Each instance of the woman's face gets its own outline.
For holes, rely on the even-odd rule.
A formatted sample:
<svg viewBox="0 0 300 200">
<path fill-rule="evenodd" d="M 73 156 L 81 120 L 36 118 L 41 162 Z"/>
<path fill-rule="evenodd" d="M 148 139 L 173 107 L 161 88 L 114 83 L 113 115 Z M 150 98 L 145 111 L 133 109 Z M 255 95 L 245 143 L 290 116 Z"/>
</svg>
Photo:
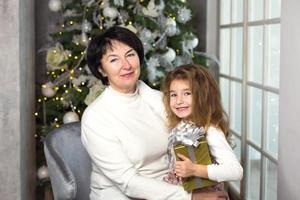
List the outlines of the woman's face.
<svg viewBox="0 0 300 200">
<path fill-rule="evenodd" d="M 110 86 L 117 91 L 123 93 L 134 93 L 136 88 L 136 84 L 140 74 L 140 62 L 139 57 L 137 53 L 134 49 L 127 45 L 118 41 L 112 41 L 112 49 L 108 48 L 106 54 L 104 54 L 101 60 L 102 68 L 98 70 L 104 75 L 102 76 L 107 76 Z"/>
</svg>

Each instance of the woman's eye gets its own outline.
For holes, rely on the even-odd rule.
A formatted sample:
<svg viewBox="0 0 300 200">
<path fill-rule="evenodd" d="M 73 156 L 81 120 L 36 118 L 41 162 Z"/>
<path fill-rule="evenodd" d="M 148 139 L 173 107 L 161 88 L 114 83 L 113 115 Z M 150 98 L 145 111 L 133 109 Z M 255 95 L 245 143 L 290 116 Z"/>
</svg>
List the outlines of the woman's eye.
<svg viewBox="0 0 300 200">
<path fill-rule="evenodd" d="M 126 57 L 131 57 L 135 56 L 135 53 L 130 53 L 126 55 L 128 56 Z"/>
<path fill-rule="evenodd" d="M 115 59 L 111 59 L 110 62 L 111 63 L 118 61 L 117 60 L 117 58 L 113 58 Z"/>
<path fill-rule="evenodd" d="M 170 93 L 170 97 L 175 97 L 178 96 L 174 93 Z"/>
</svg>

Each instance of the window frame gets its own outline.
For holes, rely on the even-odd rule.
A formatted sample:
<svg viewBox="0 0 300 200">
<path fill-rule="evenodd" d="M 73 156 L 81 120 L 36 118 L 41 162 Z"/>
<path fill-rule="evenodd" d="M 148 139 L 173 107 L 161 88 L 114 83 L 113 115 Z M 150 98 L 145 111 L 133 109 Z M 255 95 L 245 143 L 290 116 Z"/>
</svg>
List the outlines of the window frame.
<svg viewBox="0 0 300 200">
<path fill-rule="evenodd" d="M 279 96 L 279 88 L 268 86 L 266 81 L 267 77 L 266 74 L 267 65 L 266 61 L 267 43 L 266 39 L 267 29 L 267 25 L 277 24 L 281 24 L 281 17 L 269 19 L 267 17 L 269 8 L 268 5 L 270 0 L 264 0 L 263 19 L 255 21 L 248 21 L 249 13 L 249 7 L 250 0 L 243 0 L 243 17 L 242 22 L 232 23 L 233 19 L 233 0 L 229 0 L 230 6 L 230 20 L 229 24 L 221 24 L 221 2 L 218 1 L 217 11 L 219 20 L 217 29 L 218 34 L 217 36 L 218 40 L 217 55 L 220 59 L 220 46 L 221 42 L 220 37 L 221 30 L 228 28 L 229 30 L 230 45 L 229 50 L 229 74 L 224 74 L 219 71 L 219 83 L 221 77 L 229 81 L 229 86 L 228 90 L 229 94 L 228 116 L 231 117 L 232 103 L 231 90 L 232 80 L 241 84 L 241 117 L 242 115 L 241 124 L 241 134 L 237 133 L 230 128 L 230 132 L 241 141 L 241 163 L 244 169 L 244 177 L 240 184 L 240 193 L 233 187 L 232 183 L 229 183 L 230 191 L 233 195 L 235 197 L 242 199 L 247 199 L 247 179 L 249 179 L 247 172 L 248 172 L 248 165 L 247 161 L 249 157 L 248 147 L 251 147 L 260 153 L 261 157 L 260 164 L 260 184 L 259 199 L 265 199 L 266 184 L 266 174 L 267 160 L 269 160 L 278 167 L 278 159 L 266 150 L 267 140 L 267 93 L 270 92 Z M 263 36 L 262 40 L 263 44 L 262 63 L 262 83 L 257 83 L 248 80 L 248 54 L 249 48 L 248 44 L 249 38 L 248 34 L 249 28 L 253 26 L 262 26 L 263 30 Z M 248 87 L 253 87 L 262 90 L 262 96 L 261 137 L 261 145 L 259 146 L 248 138 L 248 97 L 249 91 Z M 241 27 L 243 32 L 242 49 L 242 78 L 232 77 L 232 28 Z"/>
</svg>

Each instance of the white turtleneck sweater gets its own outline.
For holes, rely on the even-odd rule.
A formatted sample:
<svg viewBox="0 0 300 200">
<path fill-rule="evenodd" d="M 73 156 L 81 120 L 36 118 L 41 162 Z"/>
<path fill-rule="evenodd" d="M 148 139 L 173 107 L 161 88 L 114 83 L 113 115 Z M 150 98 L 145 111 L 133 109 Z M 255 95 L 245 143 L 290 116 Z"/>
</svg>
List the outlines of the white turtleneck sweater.
<svg viewBox="0 0 300 200">
<path fill-rule="evenodd" d="M 161 179 L 168 173 L 168 163 L 166 157 L 168 138 L 168 134 L 165 126 L 164 111 L 161 93 L 152 89 L 140 81 L 134 94 L 122 94 L 108 87 L 105 90 L 85 111 L 82 118 L 82 141 L 92 160 L 91 189 L 91 200 L 95 200 L 98 196 L 104 199 L 110 199 L 115 195 L 105 193 L 104 191 L 113 187 L 117 188 L 129 197 L 151 200 L 180 200 L 191 199 L 191 195 L 184 191 L 181 186 L 173 185 L 166 183 Z"/>
</svg>

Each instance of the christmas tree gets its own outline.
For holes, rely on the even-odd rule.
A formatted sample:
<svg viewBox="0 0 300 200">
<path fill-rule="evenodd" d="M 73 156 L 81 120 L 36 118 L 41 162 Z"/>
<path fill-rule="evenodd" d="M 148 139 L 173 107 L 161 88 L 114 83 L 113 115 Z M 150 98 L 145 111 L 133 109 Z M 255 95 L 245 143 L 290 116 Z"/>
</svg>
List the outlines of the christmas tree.
<svg viewBox="0 0 300 200">
<path fill-rule="evenodd" d="M 51 42 L 47 51 L 46 64 L 47 62 L 47 80 L 41 87 L 41 95 L 37 100 L 37 110 L 35 114 L 37 123 L 37 151 L 38 157 L 37 164 L 40 171 L 40 182 L 45 182 L 45 168 L 40 166 L 45 166 L 42 144 L 44 138 L 51 129 L 58 127 L 62 124 L 81 120 L 79 119 L 84 110 L 104 89 L 103 84 L 91 74 L 86 64 L 85 57 L 87 47 L 90 40 L 96 35 L 100 34 L 108 28 L 115 25 L 119 25 L 127 28 L 136 33 L 143 43 L 145 52 L 145 61 L 141 67 L 141 79 L 153 88 L 159 88 L 160 83 L 166 72 L 179 65 L 194 62 L 199 63 L 202 59 L 193 52 L 198 43 L 198 39 L 195 34 L 192 24 L 192 13 L 189 2 L 184 0 L 72 0 L 61 2 L 61 0 L 49 0 L 49 9 L 54 12 L 58 12 L 61 16 L 56 28 L 51 35 Z"/>
</svg>

